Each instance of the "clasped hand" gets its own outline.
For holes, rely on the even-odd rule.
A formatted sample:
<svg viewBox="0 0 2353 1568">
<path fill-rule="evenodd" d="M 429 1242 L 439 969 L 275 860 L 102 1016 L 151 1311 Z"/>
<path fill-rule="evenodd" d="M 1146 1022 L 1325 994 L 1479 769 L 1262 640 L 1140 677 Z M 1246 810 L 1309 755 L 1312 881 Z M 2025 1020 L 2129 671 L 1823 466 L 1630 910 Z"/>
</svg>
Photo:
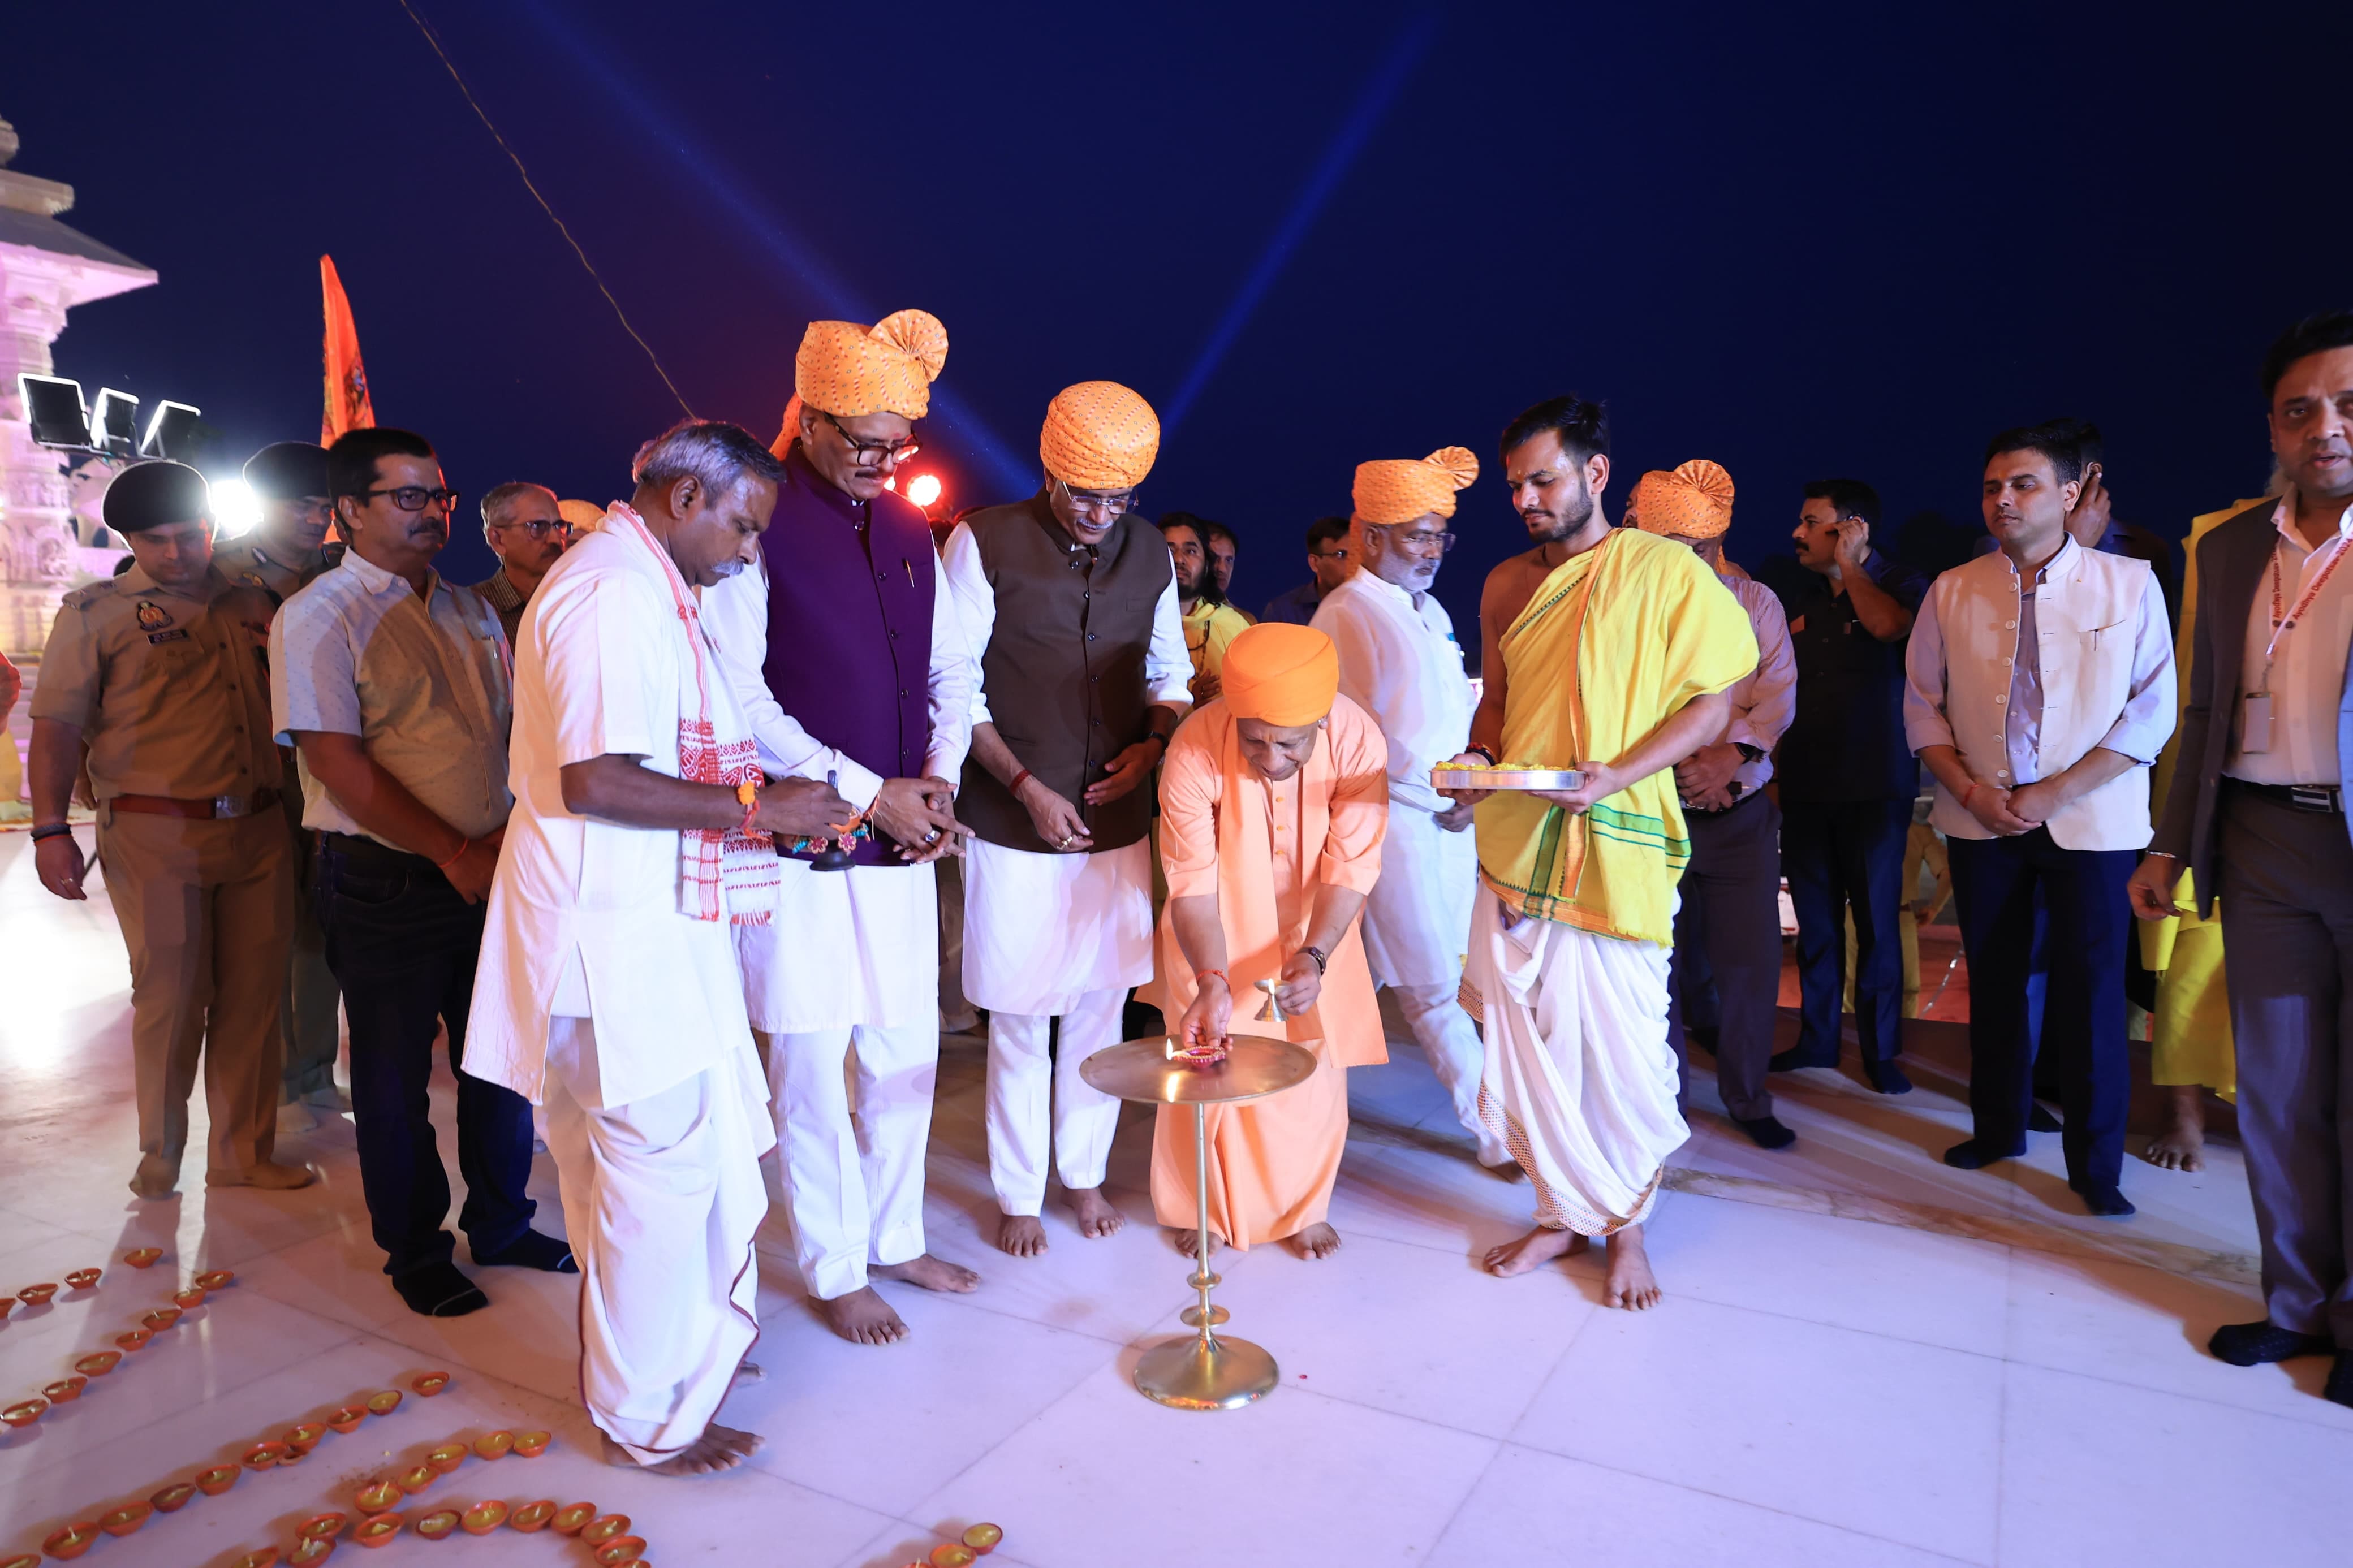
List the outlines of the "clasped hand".
<svg viewBox="0 0 2353 1568">
<path fill-rule="evenodd" d="M 885 781 L 868 812 L 871 822 L 898 845 L 902 859 L 917 864 L 931 862 L 944 855 L 960 855 L 971 830 L 954 816 L 955 790 L 945 780 L 929 776 L 919 778 L 897 778 Z"/>
</svg>

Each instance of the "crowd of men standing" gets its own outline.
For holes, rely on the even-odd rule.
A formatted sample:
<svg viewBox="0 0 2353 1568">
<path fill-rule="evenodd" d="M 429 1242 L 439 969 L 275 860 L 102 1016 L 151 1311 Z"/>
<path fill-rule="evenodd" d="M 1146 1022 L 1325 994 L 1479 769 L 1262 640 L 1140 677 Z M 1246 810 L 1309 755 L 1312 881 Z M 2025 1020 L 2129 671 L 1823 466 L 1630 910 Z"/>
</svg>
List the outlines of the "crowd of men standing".
<svg viewBox="0 0 2353 1568">
<path fill-rule="evenodd" d="M 2015 1157 L 2055 1099 L 2070 1184 L 2091 1214 L 2122 1218 L 2130 919 L 2219 921 L 2242 1131 L 2263 1239 L 2267 1320 L 2221 1330 L 2213 1353 L 2242 1364 L 2334 1351 L 2329 1397 L 2353 1404 L 2353 847 L 2343 813 L 2353 589 L 2333 582 L 2353 528 L 2353 313 L 2313 317 L 2281 338 L 2262 370 L 2280 485 L 2196 539 L 2183 708 L 2166 592 L 2106 514 L 2095 430 L 2072 420 L 2004 430 L 1984 452 L 1985 552 L 1928 583 L 1873 545 L 1878 495 L 1846 478 L 1805 486 L 1792 538 L 1811 586 L 1785 602 L 1725 559 L 1734 482 L 1705 459 L 1641 477 L 1611 525 L 1607 416 L 1574 395 L 1525 410 L 1501 439 L 1504 479 L 1531 542 L 1482 585 L 1479 700 L 1434 583 L 1479 459 L 1461 447 L 1358 466 L 1350 511 L 1308 530 L 1310 582 L 1248 617 L 1228 603 L 1235 536 L 1198 516 L 1135 510 L 1160 436 L 1145 400 L 1110 381 L 1068 387 L 1046 410 L 1036 494 L 964 515 L 944 539 L 888 482 L 917 447 L 946 331 L 913 310 L 875 324 L 812 323 L 777 439 L 688 420 L 638 451 L 630 500 L 597 510 L 509 482 L 480 503 L 499 572 L 470 589 L 434 573 L 458 507 L 429 442 L 396 428 L 265 448 L 246 468 L 262 524 L 216 548 L 205 480 L 172 462 L 126 469 L 103 501 L 131 569 L 68 597 L 45 654 L 32 712 L 36 860 L 51 893 L 86 896 L 68 803 L 83 789 L 131 961 L 142 1198 L 175 1189 L 200 1069 L 209 1108 L 208 1184 L 290 1189 L 311 1180 L 274 1142 L 343 1103 L 332 1073 L 342 1007 L 364 1196 L 392 1286 L 416 1312 L 453 1316 L 490 1303 L 456 1258 L 427 1086 L 446 1030 L 471 1261 L 589 1275 L 582 1386 L 618 1451 L 657 1469 L 725 1468 L 758 1443 L 714 1420 L 751 1341 L 749 1239 L 767 1205 L 755 1162 L 775 1145 L 807 1293 L 844 1338 L 881 1344 L 908 1331 L 873 1280 L 967 1292 L 980 1277 L 928 1251 L 921 1204 L 939 1042 L 943 930 L 964 1002 L 988 1014 L 987 1145 L 1004 1253 L 1042 1254 L 1050 1174 L 1084 1237 L 1123 1227 L 1102 1189 L 1118 1106 L 1079 1075 L 1139 995 L 1185 1044 L 1213 1052 L 1240 996 L 1269 993 L 1319 1068 L 1299 1090 L 1218 1118 L 1208 1194 L 1219 1240 L 1327 1255 L 1348 1068 L 1387 1059 L 1374 993 L 1388 986 L 1485 1164 L 1529 1182 L 1537 1224 L 1486 1263 L 1508 1276 L 1606 1237 L 1612 1305 L 1658 1300 L 1641 1239 L 1684 1123 L 1691 1044 L 1706 1049 L 1730 1120 L 1763 1149 L 1788 1148 L 1769 1073 L 1837 1065 L 1848 984 L 1870 1087 L 1902 1095 L 1903 931 L 1924 769 L 1969 960 L 1972 1134 L 1944 1155 L 1964 1170 Z M 1796 910 L 1802 1001 L 1796 1044 L 1773 1055 L 1783 878 Z M 1196 1212 L 1193 1160 L 1164 1124 L 1152 1166 L 1155 1208 L 1176 1229 Z M 561 1179 L 569 1245 L 532 1228 L 534 1103 Z M 1574 768 L 1571 788 L 1436 789 L 1440 766 Z M 2185 759 L 2153 825 L 2150 778 L 2179 711 Z M 2168 1071 L 2166 1026 L 2216 1011 L 2183 997 L 2158 1004 L 2159 1083 L 2197 1085 Z M 2220 984 L 2213 965 L 2175 962 L 2176 989 Z"/>
</svg>

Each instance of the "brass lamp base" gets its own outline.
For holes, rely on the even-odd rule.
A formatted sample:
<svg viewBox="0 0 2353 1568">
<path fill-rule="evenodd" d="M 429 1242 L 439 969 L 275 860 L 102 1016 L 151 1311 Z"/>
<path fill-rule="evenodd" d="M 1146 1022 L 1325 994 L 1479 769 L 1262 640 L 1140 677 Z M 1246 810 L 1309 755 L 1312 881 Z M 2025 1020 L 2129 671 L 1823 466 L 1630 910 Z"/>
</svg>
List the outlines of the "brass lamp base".
<svg viewBox="0 0 2353 1568">
<path fill-rule="evenodd" d="M 1181 1409 L 1206 1410 L 1239 1408 L 1273 1391 L 1280 1378 L 1276 1363 L 1269 1352 L 1253 1343 L 1237 1339 L 1215 1337 L 1205 1333 L 1158 1345 L 1141 1357 L 1132 1378 L 1140 1393 L 1162 1405 Z"/>
</svg>

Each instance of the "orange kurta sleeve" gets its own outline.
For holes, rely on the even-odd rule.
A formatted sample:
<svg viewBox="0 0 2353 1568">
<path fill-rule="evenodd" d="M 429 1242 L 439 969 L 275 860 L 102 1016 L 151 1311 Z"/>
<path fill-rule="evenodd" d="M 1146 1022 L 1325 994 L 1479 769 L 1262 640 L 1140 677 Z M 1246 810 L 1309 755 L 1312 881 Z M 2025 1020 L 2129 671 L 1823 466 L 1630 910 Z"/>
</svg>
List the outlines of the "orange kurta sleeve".
<svg viewBox="0 0 2353 1568">
<path fill-rule="evenodd" d="M 1322 884 L 1369 894 L 1380 873 L 1382 842 L 1387 833 L 1389 794 L 1387 742 L 1374 720 L 1351 700 L 1336 698 L 1326 730 L 1333 766 L 1327 834 L 1316 874 Z"/>
<path fill-rule="evenodd" d="M 1223 717 L 1198 713 L 1178 727 L 1165 758 L 1160 777 L 1159 847 L 1170 898 L 1215 894 L 1219 890 L 1216 813 L 1223 784 L 1220 757 L 1210 733 L 1213 717 Z"/>
</svg>

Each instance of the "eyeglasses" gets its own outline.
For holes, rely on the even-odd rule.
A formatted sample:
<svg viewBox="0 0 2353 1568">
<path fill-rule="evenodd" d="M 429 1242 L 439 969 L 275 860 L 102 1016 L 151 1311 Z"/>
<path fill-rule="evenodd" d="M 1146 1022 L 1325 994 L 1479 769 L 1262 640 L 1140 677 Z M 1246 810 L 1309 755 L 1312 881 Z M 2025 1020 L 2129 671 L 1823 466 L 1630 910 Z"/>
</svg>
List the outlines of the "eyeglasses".
<svg viewBox="0 0 2353 1568">
<path fill-rule="evenodd" d="M 406 486 L 387 489 L 372 489 L 357 493 L 363 501 L 379 495 L 389 497 L 397 510 L 406 512 L 421 512 L 429 505 L 438 504 L 447 512 L 455 512 L 459 496 L 459 491 L 447 489 Z"/>
<path fill-rule="evenodd" d="M 1350 552 L 1345 546 L 1329 550 L 1313 552 L 1313 559 L 1323 560 L 1344 561 L 1348 558 Z"/>
<path fill-rule="evenodd" d="M 1440 532 L 1423 530 L 1417 530 L 1398 537 L 1397 543 L 1412 553 L 1444 555 L 1453 548 L 1458 536 L 1451 531 Z"/>
<path fill-rule="evenodd" d="M 504 521 L 490 525 L 499 530 L 512 529 L 524 531 L 536 541 L 543 541 L 552 531 L 559 537 L 569 538 L 573 531 L 571 523 L 559 519 L 525 521 Z"/>
<path fill-rule="evenodd" d="M 1058 479 L 1057 482 L 1072 511 L 1085 511 L 1108 520 L 1117 519 L 1134 508 L 1137 499 L 1134 490 L 1106 494 L 1081 494 Z"/>
<path fill-rule="evenodd" d="M 877 442 L 862 440 L 847 430 L 837 417 L 829 413 L 823 413 L 821 416 L 836 429 L 849 448 L 855 460 L 862 466 L 881 466 L 885 461 L 895 464 L 912 459 L 921 449 L 921 442 L 913 437 L 893 442 Z"/>
</svg>

